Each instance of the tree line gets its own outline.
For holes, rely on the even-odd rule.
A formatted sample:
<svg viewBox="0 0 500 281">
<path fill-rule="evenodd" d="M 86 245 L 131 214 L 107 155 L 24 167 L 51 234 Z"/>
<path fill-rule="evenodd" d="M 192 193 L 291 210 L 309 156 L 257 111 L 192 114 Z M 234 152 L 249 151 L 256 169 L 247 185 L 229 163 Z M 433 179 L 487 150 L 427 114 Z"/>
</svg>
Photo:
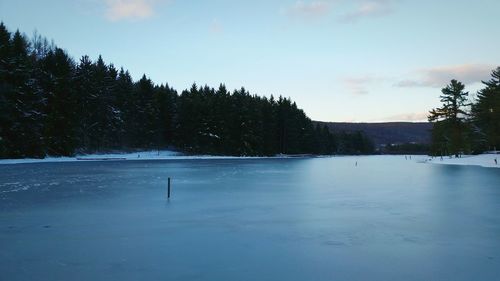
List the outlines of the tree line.
<svg viewBox="0 0 500 281">
<path fill-rule="evenodd" d="M 478 91 L 474 98 L 469 98 L 469 93 L 465 91 L 465 85 L 457 80 L 451 80 L 450 84 L 441 90 L 442 93 L 440 97 L 443 106 L 431 110 L 428 118 L 430 122 L 433 122 L 431 152 L 434 155 L 454 155 L 458 157 L 462 154 L 476 153 L 481 153 L 485 151 L 495 151 L 500 148 L 500 66 L 492 71 L 490 80 L 486 81 L 482 81 L 483 85 L 482 89 Z"/>
<path fill-rule="evenodd" d="M 288 98 L 262 97 L 250 94 L 245 88 L 229 91 L 222 83 L 217 89 L 193 84 L 190 88 L 179 93 L 167 84 L 155 84 L 145 75 L 135 82 L 127 70 L 105 63 L 101 55 L 94 62 L 86 55 L 76 62 L 63 50 L 36 33 L 30 39 L 18 31 L 11 33 L 2 22 L 0 28 L 0 158 L 60 156 L 115 150 L 175 148 L 188 153 L 200 153 L 245 156 L 287 154 L 365 154 L 374 152 L 373 144 L 363 133 L 330 132 L 327 127 L 314 124 L 296 104 Z"/>
</svg>

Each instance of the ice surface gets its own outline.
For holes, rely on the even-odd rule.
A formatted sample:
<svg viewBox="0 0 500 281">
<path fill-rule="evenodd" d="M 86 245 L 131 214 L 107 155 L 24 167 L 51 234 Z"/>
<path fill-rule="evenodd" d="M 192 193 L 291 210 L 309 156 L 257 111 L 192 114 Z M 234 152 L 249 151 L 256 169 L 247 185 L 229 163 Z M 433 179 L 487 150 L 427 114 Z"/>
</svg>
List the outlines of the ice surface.
<svg viewBox="0 0 500 281">
<path fill-rule="evenodd" d="M 248 159 L 82 162 L 0 165 L 0 280 L 291 280 L 496 280 L 500 274 L 500 170 L 469 166 L 429 165 L 407 160 L 400 156 L 371 156 L 301 159 Z M 166 184 L 168 176 L 172 178 L 172 199 L 166 201 Z"/>
</svg>

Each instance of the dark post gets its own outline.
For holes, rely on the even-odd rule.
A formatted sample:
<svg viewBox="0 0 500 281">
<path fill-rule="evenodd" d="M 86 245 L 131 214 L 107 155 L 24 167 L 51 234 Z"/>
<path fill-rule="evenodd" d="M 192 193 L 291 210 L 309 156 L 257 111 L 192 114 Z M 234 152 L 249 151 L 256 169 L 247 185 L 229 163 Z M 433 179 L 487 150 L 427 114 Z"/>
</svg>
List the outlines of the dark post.
<svg viewBox="0 0 500 281">
<path fill-rule="evenodd" d="M 168 185 L 167 198 L 170 198 L 171 182 L 171 180 L 169 176 L 168 179 Z"/>
</svg>

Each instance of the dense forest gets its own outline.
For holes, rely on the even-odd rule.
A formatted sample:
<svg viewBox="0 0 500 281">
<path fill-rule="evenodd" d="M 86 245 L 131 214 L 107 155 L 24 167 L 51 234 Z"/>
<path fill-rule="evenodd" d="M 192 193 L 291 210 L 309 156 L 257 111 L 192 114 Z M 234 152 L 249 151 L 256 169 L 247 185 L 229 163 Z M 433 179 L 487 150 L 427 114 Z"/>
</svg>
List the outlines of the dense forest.
<svg viewBox="0 0 500 281">
<path fill-rule="evenodd" d="M 469 96 L 469 93 L 465 91 L 465 85 L 457 80 L 451 80 L 450 84 L 441 90 L 441 97 L 442 106 L 431 110 L 428 121 L 433 122 L 431 153 L 434 155 L 454 155 L 458 157 L 462 154 L 479 153 L 486 151 L 495 151 L 500 148 L 500 66 L 492 71 L 490 80 L 482 82 L 484 86 L 472 100 Z"/>
<path fill-rule="evenodd" d="M 366 154 L 374 152 L 373 143 L 362 133 L 330 132 L 327 127 L 314 124 L 298 106 L 288 98 L 261 97 L 250 93 L 243 88 L 230 92 L 222 83 L 217 89 L 193 84 L 191 88 L 179 93 L 167 84 L 156 85 L 145 75 L 138 81 L 134 81 L 128 71 L 106 63 L 101 56 L 94 61 L 85 55 L 76 62 L 63 50 L 36 33 L 30 39 L 18 31 L 11 33 L 2 22 L 0 28 L 0 158 L 60 156 L 116 150 L 175 148 L 188 153 L 201 153 L 242 156 L 288 154 Z"/>
</svg>

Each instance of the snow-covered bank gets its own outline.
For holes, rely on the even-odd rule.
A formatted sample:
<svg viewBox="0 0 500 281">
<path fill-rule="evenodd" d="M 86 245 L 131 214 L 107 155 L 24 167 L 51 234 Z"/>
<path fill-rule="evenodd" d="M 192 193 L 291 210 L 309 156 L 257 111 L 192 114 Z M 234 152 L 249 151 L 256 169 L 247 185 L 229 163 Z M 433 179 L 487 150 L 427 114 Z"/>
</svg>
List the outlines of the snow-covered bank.
<svg viewBox="0 0 500 281">
<path fill-rule="evenodd" d="M 301 156 L 281 155 L 270 157 L 249 157 L 227 156 L 199 155 L 186 155 L 179 152 L 167 150 L 161 150 L 159 151 L 156 150 L 152 151 L 146 151 L 127 153 L 113 153 L 99 154 L 77 155 L 74 157 L 48 157 L 41 159 L 32 158 L 16 159 L 0 159 L 0 164 L 12 164 L 35 163 L 67 162 L 84 161 L 112 161 L 135 160 L 133 161 L 142 160 L 171 160 L 194 159 L 238 159 L 247 158 L 251 159 L 266 158 L 279 158 L 302 157 L 306 157 L 305 155 Z"/>
<path fill-rule="evenodd" d="M 480 155 L 467 155 L 460 158 L 455 158 L 443 157 L 442 159 L 439 157 L 429 158 L 424 162 L 436 164 L 461 165 L 474 165 L 478 166 L 487 167 L 500 168 L 500 154 L 482 154 Z M 495 163 L 495 159 L 497 160 Z"/>
<path fill-rule="evenodd" d="M 138 160 L 161 159 L 168 159 L 182 154 L 172 151 L 166 150 L 164 151 L 145 151 L 129 153 L 112 153 L 100 154 L 78 155 L 74 157 L 48 157 L 41 159 L 34 158 L 14 159 L 0 159 L 0 164 L 11 164 L 34 163 L 63 162 L 81 161 L 85 160 L 89 161 L 116 160 Z"/>
</svg>

